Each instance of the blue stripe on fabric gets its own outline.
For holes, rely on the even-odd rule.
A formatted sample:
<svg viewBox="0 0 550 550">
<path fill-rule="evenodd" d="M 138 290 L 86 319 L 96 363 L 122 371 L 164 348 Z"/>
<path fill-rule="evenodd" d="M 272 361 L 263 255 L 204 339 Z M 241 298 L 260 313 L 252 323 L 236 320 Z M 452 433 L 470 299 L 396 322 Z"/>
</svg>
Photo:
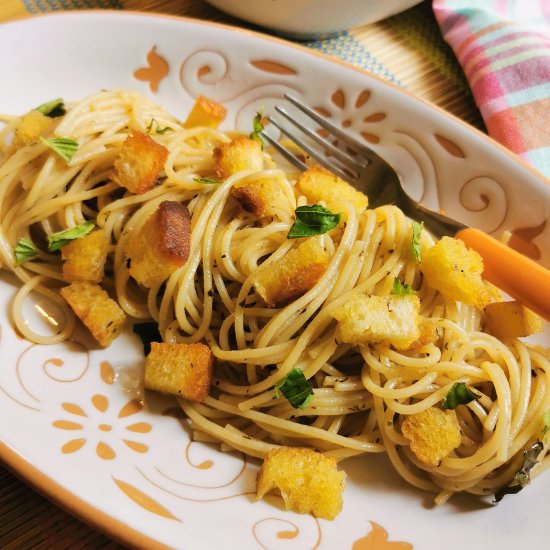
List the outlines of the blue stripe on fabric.
<svg viewBox="0 0 550 550">
<path fill-rule="evenodd" d="M 334 37 L 318 41 L 305 42 L 304 45 L 320 52 L 337 57 L 347 62 L 365 69 L 394 83 L 401 85 L 401 84 L 394 74 L 387 70 L 371 53 L 367 51 L 363 45 L 347 32 L 344 32 Z"/>
<path fill-rule="evenodd" d="M 523 154 L 521 156 L 534 167 L 543 174 L 550 178 L 550 146 L 541 148 L 530 150 Z"/>
<path fill-rule="evenodd" d="M 28 12 L 33 13 L 55 11 L 81 9 L 106 8 L 113 9 L 122 9 L 123 7 L 120 0 L 21 0 Z"/>
</svg>

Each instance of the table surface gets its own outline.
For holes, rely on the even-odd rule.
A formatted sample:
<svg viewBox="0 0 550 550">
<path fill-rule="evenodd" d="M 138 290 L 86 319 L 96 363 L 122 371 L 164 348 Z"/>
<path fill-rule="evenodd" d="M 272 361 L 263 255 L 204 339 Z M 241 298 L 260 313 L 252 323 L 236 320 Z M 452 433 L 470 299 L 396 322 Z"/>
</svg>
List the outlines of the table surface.
<svg viewBox="0 0 550 550">
<path fill-rule="evenodd" d="M 346 37 L 360 43 L 367 52 L 407 90 L 445 109 L 469 124 L 483 130 L 483 122 L 471 95 L 463 73 L 450 48 L 445 44 L 433 15 L 430 1 L 424 1 L 416 7 L 386 20 L 350 30 Z M 120 549 L 124 547 L 85 525 L 48 501 L 0 465 L 0 548 L 5 550 L 89 548 L 111 550 Z M 224 14 L 200 0 L 111 0 L 107 1 L 86 0 L 77 2 L 64 1 L 63 6 L 87 7 L 111 5 L 121 9 L 156 12 L 222 22 L 249 28 L 256 28 Z M 0 21 L 63 8 L 59 0 L 3 0 L 0 4 Z"/>
</svg>

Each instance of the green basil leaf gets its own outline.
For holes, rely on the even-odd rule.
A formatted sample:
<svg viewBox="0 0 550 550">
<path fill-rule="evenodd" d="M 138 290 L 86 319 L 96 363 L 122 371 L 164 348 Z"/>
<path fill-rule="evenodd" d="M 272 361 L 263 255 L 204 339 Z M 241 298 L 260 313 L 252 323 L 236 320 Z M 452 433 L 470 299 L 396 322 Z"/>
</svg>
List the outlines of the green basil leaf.
<svg viewBox="0 0 550 550">
<path fill-rule="evenodd" d="M 54 118 L 66 115 L 66 110 L 64 102 L 62 98 L 58 98 L 40 105 L 35 109 L 40 112 L 44 115 L 53 118 Z"/>
<path fill-rule="evenodd" d="M 70 162 L 78 148 L 78 142 L 72 139 L 60 137 L 58 138 L 47 139 L 41 136 L 40 139 L 43 143 L 49 147 L 60 156 L 67 162 Z"/>
<path fill-rule="evenodd" d="M 91 232 L 95 225 L 94 221 L 88 221 L 69 229 L 55 233 L 47 236 L 48 244 L 48 250 L 52 252 L 56 251 L 74 240 L 82 237 Z"/>
<path fill-rule="evenodd" d="M 257 112 L 253 119 L 253 131 L 248 135 L 251 139 L 260 141 L 263 150 L 264 144 L 260 134 L 264 129 L 264 126 L 262 122 L 263 114 L 262 112 Z"/>
<path fill-rule="evenodd" d="M 18 266 L 30 259 L 34 257 L 38 254 L 37 250 L 32 242 L 25 238 L 21 238 L 14 249 L 14 253 L 16 261 L 16 265 Z"/>
<path fill-rule="evenodd" d="M 522 466 L 515 475 L 512 481 L 507 486 L 503 487 L 496 492 L 494 496 L 495 498 L 494 502 L 497 503 L 507 494 L 516 494 L 530 483 L 530 473 L 533 467 L 539 462 L 538 457 L 544 449 L 544 444 L 540 441 L 536 441 L 523 452 L 524 462 Z"/>
<path fill-rule="evenodd" d="M 198 177 L 197 178 L 193 178 L 193 181 L 204 184 L 218 184 L 223 182 L 215 179 Z"/>
<path fill-rule="evenodd" d="M 300 207 L 295 210 L 296 219 L 287 236 L 290 239 L 318 235 L 323 234 L 338 226 L 342 217 L 342 213 L 334 213 L 320 205 L 309 205 Z"/>
<path fill-rule="evenodd" d="M 174 131 L 174 129 L 168 126 L 161 128 L 160 127 L 159 123 L 153 118 L 149 124 L 146 129 L 147 134 L 151 133 L 153 126 L 153 124 L 156 125 L 155 133 L 160 135 L 165 134 L 165 133 Z"/>
<path fill-rule="evenodd" d="M 133 332 L 137 334 L 140 338 L 142 342 L 143 347 L 145 356 L 149 355 L 151 348 L 151 342 L 162 342 L 162 338 L 159 331 L 159 326 L 157 322 L 145 322 L 143 323 L 137 323 L 133 325 Z"/>
<path fill-rule="evenodd" d="M 422 261 L 421 233 L 422 233 L 424 222 L 420 223 L 413 221 L 411 223 L 413 232 L 412 239 L 412 251 L 414 256 L 419 263 Z"/>
<path fill-rule="evenodd" d="M 443 409 L 455 410 L 458 405 L 471 403 L 469 402 L 479 399 L 481 396 L 469 389 L 465 383 L 461 382 L 453 383 L 453 385 L 442 402 L 441 407 Z"/>
<path fill-rule="evenodd" d="M 403 295 L 416 294 L 416 292 L 410 285 L 402 283 L 402 282 L 399 278 L 395 278 L 393 282 L 393 294 L 398 295 Z"/>
<path fill-rule="evenodd" d="M 279 398 L 281 394 L 287 399 L 293 408 L 304 408 L 308 406 L 312 399 L 314 393 L 311 384 L 305 377 L 302 370 L 298 368 L 294 368 L 289 373 L 283 382 L 280 383 L 275 386 L 274 391 L 275 397 Z"/>
</svg>

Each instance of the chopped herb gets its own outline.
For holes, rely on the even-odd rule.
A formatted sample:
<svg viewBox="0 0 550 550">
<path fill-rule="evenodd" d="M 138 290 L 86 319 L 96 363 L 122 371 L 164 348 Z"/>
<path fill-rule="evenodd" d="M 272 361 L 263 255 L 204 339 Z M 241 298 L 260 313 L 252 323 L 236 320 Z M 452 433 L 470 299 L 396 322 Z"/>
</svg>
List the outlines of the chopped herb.
<svg viewBox="0 0 550 550">
<path fill-rule="evenodd" d="M 36 110 L 48 117 L 53 118 L 64 116 L 66 113 L 65 105 L 63 99 L 59 98 L 45 103 L 37 107 Z"/>
<path fill-rule="evenodd" d="M 69 243 L 74 240 L 82 237 L 91 232 L 95 225 L 94 221 L 88 221 L 69 229 L 55 233 L 47 236 L 48 244 L 48 250 L 51 252 L 55 252 Z"/>
<path fill-rule="evenodd" d="M 38 252 L 33 243 L 27 239 L 21 238 L 17 244 L 15 248 L 14 253 L 16 261 L 16 265 L 18 266 L 30 259 L 36 256 Z"/>
<path fill-rule="evenodd" d="M 304 409 L 309 405 L 313 397 L 313 390 L 311 384 L 305 377 L 302 370 L 298 368 L 294 368 L 289 373 L 284 381 L 276 385 L 274 389 L 275 397 L 279 398 L 281 394 L 287 399 L 293 408 L 299 408 Z"/>
<path fill-rule="evenodd" d="M 507 494 L 515 494 L 522 490 L 527 485 L 530 483 L 530 473 L 533 467 L 539 462 L 538 458 L 544 448 L 542 441 L 536 441 L 523 452 L 524 462 L 520 470 L 515 475 L 510 484 L 498 490 L 494 495 L 495 499 L 494 502 L 497 503 Z"/>
<path fill-rule="evenodd" d="M 410 285 L 402 283 L 400 279 L 399 278 L 395 278 L 393 284 L 393 293 L 396 295 L 404 295 L 415 294 L 416 292 Z"/>
<path fill-rule="evenodd" d="M 264 129 L 264 126 L 262 122 L 263 114 L 261 111 L 257 112 L 253 119 L 253 131 L 248 135 L 251 139 L 260 141 L 263 150 L 264 144 L 260 134 Z"/>
<path fill-rule="evenodd" d="M 78 148 L 78 142 L 72 139 L 60 137 L 58 138 L 45 139 L 44 137 L 40 136 L 40 140 L 49 147 L 60 156 L 67 162 L 70 162 Z"/>
<path fill-rule="evenodd" d="M 289 239 L 319 235 L 327 232 L 339 225 L 342 215 L 341 213 L 334 213 L 322 206 L 316 204 L 312 205 L 298 207 L 295 212 L 296 219 L 287 236 Z"/>
<path fill-rule="evenodd" d="M 146 322 L 142 323 L 137 323 L 133 325 L 133 332 L 137 334 L 140 338 L 142 342 L 144 350 L 144 354 L 147 356 L 151 349 L 151 342 L 162 342 L 162 338 L 160 334 L 159 329 L 158 323 L 154 322 Z"/>
<path fill-rule="evenodd" d="M 459 405 L 469 403 L 480 398 L 480 395 L 470 390 L 466 384 L 462 382 L 458 382 L 453 384 L 447 395 L 443 400 L 441 406 L 442 409 L 447 409 L 454 410 Z"/>
<path fill-rule="evenodd" d="M 154 125 L 156 126 L 155 133 L 160 135 L 165 134 L 165 133 L 174 131 L 174 129 L 168 126 L 161 128 L 157 120 L 153 118 L 150 122 L 146 129 L 146 133 L 149 134 L 152 132 L 153 126 Z"/>
<path fill-rule="evenodd" d="M 193 181 L 204 184 L 217 184 L 222 183 L 222 181 L 210 178 L 206 178 L 198 177 L 197 178 L 193 178 Z"/>
<path fill-rule="evenodd" d="M 412 239 L 412 250 L 413 254 L 418 262 L 422 262 L 421 232 L 422 233 L 424 223 L 411 222 L 413 232 Z"/>
</svg>

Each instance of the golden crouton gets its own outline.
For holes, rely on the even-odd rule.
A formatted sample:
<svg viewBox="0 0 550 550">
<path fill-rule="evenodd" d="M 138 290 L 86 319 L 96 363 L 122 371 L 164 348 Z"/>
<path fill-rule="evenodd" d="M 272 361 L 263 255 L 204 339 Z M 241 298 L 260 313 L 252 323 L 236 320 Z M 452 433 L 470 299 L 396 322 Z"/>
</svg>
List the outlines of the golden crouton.
<svg viewBox="0 0 550 550">
<path fill-rule="evenodd" d="M 481 257 L 476 251 L 467 248 L 463 241 L 449 237 L 443 237 L 440 241 L 430 248 L 424 250 L 421 268 L 429 286 L 439 291 L 448 299 L 458 301 L 481 308 L 492 299 L 485 283 L 482 278 L 483 268 L 483 262 Z"/>
<path fill-rule="evenodd" d="M 317 517 L 333 520 L 342 509 L 342 495 L 344 487 L 345 473 L 337 470 L 336 460 L 331 457 L 327 457 L 318 452 L 304 448 L 279 447 L 269 451 L 258 473 L 257 492 L 257 499 L 261 499 L 267 493 L 273 489 L 279 489 L 286 508 L 299 513 L 310 513 Z"/>
<path fill-rule="evenodd" d="M 31 144 L 49 128 L 53 121 L 51 118 L 43 114 L 37 110 L 33 110 L 22 116 L 18 122 L 15 132 L 14 141 L 14 146 L 19 147 Z"/>
<path fill-rule="evenodd" d="M 301 194 L 305 195 L 309 204 L 316 204 L 323 200 L 328 206 L 331 203 L 342 200 L 351 202 L 357 210 L 361 211 L 366 209 L 368 205 L 368 197 L 334 174 L 319 165 L 315 165 L 301 174 L 296 183 L 296 187 Z"/>
<path fill-rule="evenodd" d="M 260 141 L 241 136 L 228 143 L 223 144 L 215 148 L 213 152 L 213 156 L 216 174 L 219 179 L 225 179 L 232 175 L 244 170 L 251 171 L 259 171 L 263 169 L 264 165 L 263 155 Z"/>
<path fill-rule="evenodd" d="M 177 269 L 186 263 L 189 256 L 191 233 L 189 211 L 185 205 L 176 201 L 163 201 L 156 210 L 147 220 L 140 229 L 129 238 L 126 247 L 126 254 L 130 261 L 129 271 L 131 276 L 138 282 L 148 288 L 159 285 Z"/>
<path fill-rule="evenodd" d="M 122 330 L 126 321 L 125 313 L 115 301 L 97 284 L 85 281 L 77 281 L 61 289 L 60 293 L 83 323 L 102 347 L 107 347 Z"/>
<path fill-rule="evenodd" d="M 507 338 L 525 337 L 543 331 L 543 324 L 542 320 L 539 316 L 516 301 L 489 303 L 485 308 L 485 317 L 486 327 L 490 333 L 500 339 Z"/>
<path fill-rule="evenodd" d="M 227 111 L 225 107 L 218 103 L 199 94 L 194 105 L 183 125 L 185 128 L 202 127 L 217 128 L 219 125 L 225 118 Z"/>
<path fill-rule="evenodd" d="M 213 355 L 209 347 L 203 343 L 183 344 L 157 343 L 152 341 L 151 350 L 146 359 L 144 382 L 144 388 L 178 396 L 194 401 L 203 402 L 208 395 L 213 373 Z"/>
<path fill-rule="evenodd" d="M 283 305 L 301 296 L 313 287 L 325 273 L 329 262 L 329 257 L 317 238 L 309 238 L 296 248 L 291 250 L 278 262 L 260 266 L 253 275 L 252 282 L 255 289 L 269 307 Z"/>
<path fill-rule="evenodd" d="M 63 277 L 67 282 L 78 281 L 89 281 L 98 283 L 102 280 L 104 273 L 104 266 L 107 256 L 109 242 L 107 235 L 102 229 L 95 230 L 81 238 L 73 240 L 61 249 L 61 253 L 63 261 Z"/>
<path fill-rule="evenodd" d="M 461 431 L 451 416 L 446 414 L 442 409 L 431 407 L 421 412 L 410 415 L 405 418 L 401 427 L 402 434 L 410 441 L 410 449 L 420 461 L 433 466 L 438 466 L 442 459 L 446 457 L 461 444 Z"/>
<path fill-rule="evenodd" d="M 406 349 L 420 337 L 420 301 L 416 295 L 407 295 L 371 296 L 358 292 L 343 305 L 334 310 L 331 314 L 338 322 L 336 338 L 341 342 L 359 345 L 386 341 L 398 349 Z"/>
<path fill-rule="evenodd" d="M 435 325 L 431 321 L 426 318 L 421 316 L 419 326 L 420 333 L 419 337 L 405 349 L 411 349 L 427 345 L 436 342 L 439 336 Z"/>
<path fill-rule="evenodd" d="M 279 178 L 260 178 L 250 182 L 237 182 L 231 190 L 231 196 L 239 202 L 243 208 L 258 217 L 266 215 L 275 205 L 280 204 L 285 201 L 285 197 Z"/>
<path fill-rule="evenodd" d="M 132 193 L 141 194 L 150 190 L 157 181 L 168 155 L 168 150 L 149 136 L 141 132 L 134 130 L 126 139 L 121 148 L 120 153 L 114 164 L 114 180 L 120 185 L 126 188 Z"/>
</svg>

